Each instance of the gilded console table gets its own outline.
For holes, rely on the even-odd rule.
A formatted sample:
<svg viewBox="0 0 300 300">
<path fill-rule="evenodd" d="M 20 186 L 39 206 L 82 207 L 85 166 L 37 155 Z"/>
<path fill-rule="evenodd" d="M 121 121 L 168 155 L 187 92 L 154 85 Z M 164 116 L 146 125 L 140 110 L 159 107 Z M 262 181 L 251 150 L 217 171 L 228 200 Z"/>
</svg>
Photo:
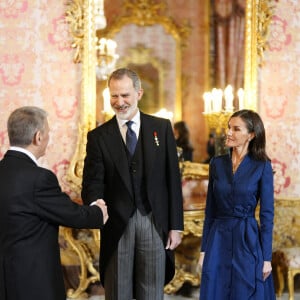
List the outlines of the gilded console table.
<svg viewBox="0 0 300 300">
<path fill-rule="evenodd" d="M 188 162 L 184 162 L 181 166 L 182 174 L 182 185 L 184 201 L 184 230 L 181 244 L 175 249 L 176 272 L 174 278 L 169 284 L 165 286 L 165 293 L 172 294 L 178 291 L 182 287 L 184 283 L 188 283 L 194 286 L 200 286 L 200 271 L 198 268 L 198 262 L 200 250 L 202 232 L 204 217 L 204 212 L 208 180 L 208 165 Z"/>
</svg>

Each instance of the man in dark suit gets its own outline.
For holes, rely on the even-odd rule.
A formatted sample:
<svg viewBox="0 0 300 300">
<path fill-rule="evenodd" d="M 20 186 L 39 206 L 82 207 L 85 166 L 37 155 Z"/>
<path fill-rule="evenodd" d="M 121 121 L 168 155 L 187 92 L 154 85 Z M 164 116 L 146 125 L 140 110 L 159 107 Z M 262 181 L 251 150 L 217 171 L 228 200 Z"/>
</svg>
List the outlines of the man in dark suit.
<svg viewBox="0 0 300 300">
<path fill-rule="evenodd" d="M 89 207 L 76 204 L 61 190 L 56 177 L 52 172 L 37 165 L 37 159 L 44 155 L 49 139 L 49 129 L 46 112 L 40 108 L 27 106 L 15 110 L 10 116 L 7 123 L 10 146 L 0 164 L 0 300 L 65 300 L 66 296 L 60 260 L 60 250 L 58 242 L 58 233 L 59 225 L 78 228 L 101 228 L 108 218 L 106 205 L 104 201 L 97 201 L 94 206 Z"/>
<path fill-rule="evenodd" d="M 183 228 L 183 206 L 180 174 L 175 141 L 170 120 L 155 117 L 139 112 L 138 103 L 143 94 L 139 77 L 134 71 L 123 68 L 113 72 L 108 80 L 111 105 L 116 115 L 112 119 L 88 133 L 87 152 L 84 165 L 83 176 L 82 199 L 85 204 L 89 204 L 98 199 L 104 199 L 107 205 L 110 218 L 101 231 L 100 270 L 101 281 L 104 286 L 106 300 L 128 300 L 134 297 L 138 300 L 154 299 L 159 300 L 163 299 L 163 292 L 164 284 L 168 283 L 174 275 L 174 260 L 173 251 L 181 241 L 181 232 Z"/>
</svg>

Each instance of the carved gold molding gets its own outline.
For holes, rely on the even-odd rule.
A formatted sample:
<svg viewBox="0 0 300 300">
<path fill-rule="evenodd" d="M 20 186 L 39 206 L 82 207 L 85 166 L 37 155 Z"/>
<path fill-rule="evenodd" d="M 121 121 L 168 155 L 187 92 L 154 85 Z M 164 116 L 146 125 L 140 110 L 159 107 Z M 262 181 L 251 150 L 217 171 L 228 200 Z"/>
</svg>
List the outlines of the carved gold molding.
<svg viewBox="0 0 300 300">
<path fill-rule="evenodd" d="M 267 42 L 267 36 L 270 20 L 271 22 L 272 10 L 273 6 L 270 0 L 246 0 L 246 13 L 245 36 L 245 62 L 244 79 L 245 101 L 245 107 L 250 109 L 257 110 L 257 81 L 258 67 L 261 63 L 263 55 Z"/>
<path fill-rule="evenodd" d="M 80 116 L 78 138 L 75 153 L 71 161 L 67 176 L 75 193 L 80 195 L 83 164 L 83 159 L 85 155 L 86 136 L 88 131 L 96 126 L 96 81 L 95 68 L 96 64 L 95 35 L 94 13 L 93 12 L 94 0 L 69 0 L 67 4 L 66 20 L 70 23 L 70 32 L 74 40 L 73 45 L 76 49 L 74 61 L 82 61 L 82 88 L 80 106 Z M 191 29 L 187 23 L 181 26 L 177 25 L 172 18 L 160 15 L 160 14 L 167 6 L 163 3 L 159 3 L 149 0 L 138 0 L 133 3 L 129 0 L 125 0 L 123 5 L 126 11 L 125 15 L 118 17 L 112 25 L 98 33 L 111 37 L 122 28 L 125 24 L 136 24 L 142 26 L 148 26 L 156 24 L 161 24 L 169 34 L 173 36 L 176 41 L 176 68 L 177 72 L 176 81 L 176 115 L 174 119 L 180 119 L 182 110 L 182 76 L 181 72 L 182 50 L 186 46 L 186 41 Z M 265 38 L 270 19 L 271 5 L 268 0 L 246 0 L 245 51 L 245 107 L 255 110 L 257 109 L 257 75 L 258 57 L 265 47 Z"/>
<path fill-rule="evenodd" d="M 71 299 L 86 298 L 88 296 L 86 292 L 87 287 L 92 283 L 94 283 L 100 280 L 99 273 L 95 268 L 93 264 L 93 260 L 91 250 L 87 244 L 83 241 L 74 238 L 71 228 L 62 227 L 61 230 L 64 238 L 70 246 L 70 247 L 78 256 L 80 263 L 80 278 L 78 287 L 75 290 L 70 288 L 67 292 L 67 297 Z M 99 238 L 95 235 L 99 234 L 99 230 L 93 230 L 92 235 L 96 245 L 100 245 Z M 100 247 L 96 247 L 98 252 L 100 251 Z"/>
<path fill-rule="evenodd" d="M 178 42 L 179 46 L 184 47 L 186 46 L 186 41 L 191 31 L 191 27 L 186 20 L 181 26 L 176 23 L 174 19 L 168 16 L 161 15 L 166 9 L 166 3 L 157 3 L 152 0 L 137 0 L 133 2 L 132 0 L 123 0 L 123 6 L 125 10 L 125 14 L 120 16 L 116 17 L 114 22 L 102 31 L 99 31 L 99 33 L 112 39 L 116 33 L 120 31 L 123 26 L 130 24 L 135 24 L 141 26 L 149 26 L 154 25 L 161 24 L 169 34 L 173 36 L 176 41 Z"/>
<path fill-rule="evenodd" d="M 208 164 L 189 162 L 191 161 L 185 161 L 181 163 L 180 164 L 181 173 L 182 175 L 182 179 L 198 179 L 196 180 L 207 179 L 208 177 L 209 166 Z"/>
<path fill-rule="evenodd" d="M 66 19 L 70 26 L 70 32 L 73 38 L 73 46 L 76 50 L 74 58 L 74 62 L 82 62 L 82 76 L 79 125 L 78 130 L 78 137 L 75 152 L 67 172 L 67 177 L 74 192 L 80 196 L 83 165 L 85 154 L 86 140 L 88 131 L 94 128 L 96 124 L 96 74 L 95 70 L 96 62 L 96 35 L 94 18 L 94 0 L 68 0 L 67 5 Z M 123 16 L 119 16 L 114 23 L 103 32 L 108 37 L 113 35 L 117 32 L 126 24 L 136 24 L 140 26 L 148 26 L 156 24 L 161 24 L 169 34 L 173 36 L 176 41 L 176 68 L 177 72 L 176 81 L 176 99 L 177 115 L 174 119 L 180 119 L 181 115 L 182 79 L 181 69 L 182 57 L 182 50 L 186 45 L 186 41 L 191 29 L 187 22 L 180 27 L 172 18 L 160 15 L 167 6 L 163 3 L 159 3 L 149 0 L 138 0 L 134 1 L 124 0 L 124 6 L 127 13 Z M 258 55 L 264 47 L 265 28 L 267 28 L 269 19 L 259 15 L 260 9 L 268 15 L 269 4 L 267 0 L 246 0 L 245 57 L 245 101 L 246 107 L 256 110 L 257 106 L 256 100 Z M 83 275 L 80 278 L 80 285 L 76 292 L 69 292 L 74 299 L 83 292 L 90 279 L 87 274 L 92 262 L 85 249 L 73 242 L 69 232 L 66 228 L 64 235 L 79 256 Z M 195 235 L 198 239 L 201 218 L 190 214 L 185 216 L 186 220 L 184 236 Z M 182 170 L 184 178 L 185 175 L 197 178 L 200 173 L 194 169 L 200 168 L 204 178 L 209 171 L 202 166 L 186 164 Z M 177 277 L 179 284 L 183 281 L 189 280 L 196 285 L 200 282 L 198 276 L 189 278 L 190 274 L 177 269 Z M 299 236 L 296 231 L 295 240 Z M 174 291 L 174 286 L 169 288 Z M 178 283 L 174 284 L 178 287 Z"/>
<path fill-rule="evenodd" d="M 257 37 L 256 33 L 257 27 L 257 10 L 256 1 L 247 0 L 246 6 L 245 37 L 245 59 L 244 82 L 244 88 L 245 92 L 244 97 L 245 107 L 251 109 L 256 110 L 257 106 L 257 44 Z"/>
<path fill-rule="evenodd" d="M 140 26 L 144 26 L 161 25 L 165 30 L 169 34 L 173 37 L 176 42 L 176 84 L 175 82 L 176 90 L 175 108 L 174 115 L 174 120 L 182 120 L 182 51 L 186 47 L 186 42 L 191 30 L 191 27 L 186 20 L 183 25 L 178 25 L 172 17 L 162 15 L 166 9 L 166 3 L 157 3 L 152 0 L 138 0 L 134 1 L 128 0 L 124 0 L 123 7 L 125 12 L 124 15 L 115 17 L 114 21 L 104 29 L 97 32 L 98 37 L 103 36 L 107 38 L 113 39 L 116 33 L 118 33 L 125 25 L 134 24 Z"/>
<path fill-rule="evenodd" d="M 74 61 L 82 61 L 82 79 L 80 109 L 80 117 L 78 137 L 75 153 L 71 161 L 70 166 L 67 172 L 67 178 L 70 182 L 73 191 L 80 195 L 83 166 L 83 160 L 85 156 L 85 152 L 87 132 L 96 126 L 96 75 L 95 71 L 96 61 L 96 40 L 94 8 L 94 0 L 70 0 L 67 4 L 66 18 L 70 25 L 70 32 L 74 40 L 73 46 L 77 48 Z M 182 49 L 186 46 L 186 41 L 191 29 L 187 22 L 180 26 L 171 18 L 160 14 L 165 7 L 164 3 L 155 3 L 150 0 L 137 0 L 133 5 L 132 1 L 124 0 L 125 15 L 119 16 L 112 24 L 102 31 L 98 31 L 98 34 L 108 37 L 112 36 L 122 28 L 126 24 L 136 24 L 140 26 L 148 26 L 156 24 L 161 24 L 167 32 L 173 36 L 176 42 L 176 107 L 174 119 L 181 119 L 182 109 L 182 90 L 181 86 L 182 80 L 181 68 L 182 56 Z"/>
<path fill-rule="evenodd" d="M 117 66 L 122 66 L 132 64 L 142 65 L 143 64 L 150 64 L 158 71 L 159 81 L 158 79 L 159 85 L 159 107 L 164 107 L 163 103 L 164 97 L 164 85 L 167 69 L 168 71 L 168 64 L 160 59 L 155 57 L 152 53 L 153 50 L 145 47 L 144 45 L 140 44 L 135 47 L 130 49 L 129 50 L 129 55 L 120 59 L 117 64 Z"/>
<path fill-rule="evenodd" d="M 257 21 L 257 47 L 258 61 L 258 65 L 261 66 L 263 65 L 263 59 L 264 53 L 267 48 L 268 42 L 267 44 L 267 39 L 269 31 L 271 21 L 273 14 L 274 7 L 272 4 L 273 0 L 260 0 L 258 8 Z"/>
<path fill-rule="evenodd" d="M 78 129 L 78 138 L 75 153 L 70 163 L 70 166 L 67 172 L 67 178 L 71 185 L 72 190 L 78 195 L 80 195 L 81 189 L 81 184 L 83 168 L 83 161 L 85 156 L 87 136 L 88 131 L 94 128 L 96 123 L 96 72 L 95 68 L 96 64 L 96 36 L 94 18 L 94 0 L 73 0 L 74 5 L 71 5 L 72 0 L 68 2 L 68 6 L 67 17 L 70 23 L 70 28 L 77 28 L 78 32 L 83 32 L 82 41 L 78 41 L 80 35 L 74 35 L 74 31 L 72 29 L 70 34 L 73 34 L 74 40 L 78 46 L 79 53 L 76 57 L 82 62 L 82 77 L 81 90 L 80 113 L 80 117 Z M 73 23 L 77 21 L 80 22 L 78 29 Z M 71 8 L 75 9 L 75 13 L 71 11 Z M 72 19 L 71 16 L 77 16 Z"/>
<path fill-rule="evenodd" d="M 82 61 L 82 59 L 84 44 L 84 1 L 86 0 L 69 0 L 66 4 L 66 20 L 69 25 L 71 35 L 73 39 L 72 46 L 72 47 L 76 49 L 75 54 L 73 59 L 75 63 L 78 63 Z"/>
</svg>

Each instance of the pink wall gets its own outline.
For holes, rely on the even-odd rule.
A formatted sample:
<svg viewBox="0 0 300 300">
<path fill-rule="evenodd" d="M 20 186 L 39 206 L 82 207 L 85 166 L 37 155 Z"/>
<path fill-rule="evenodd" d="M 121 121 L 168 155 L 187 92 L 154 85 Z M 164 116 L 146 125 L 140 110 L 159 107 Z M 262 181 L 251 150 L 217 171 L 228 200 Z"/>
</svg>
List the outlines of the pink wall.
<svg viewBox="0 0 300 300">
<path fill-rule="evenodd" d="M 20 106 L 27 105 L 37 105 L 48 111 L 51 134 L 49 146 L 45 157 L 41 158 L 40 164 L 53 170 L 58 176 L 63 189 L 69 192 L 67 183 L 64 178 L 65 171 L 73 154 L 77 137 L 78 109 L 80 93 L 80 82 L 81 74 L 80 65 L 75 65 L 72 61 L 74 50 L 70 48 L 71 43 L 70 36 L 68 32 L 69 28 L 64 19 L 65 6 L 63 1 L 34 0 L 26 1 L 20 0 L 16 1 L 2 1 L 0 8 L 0 102 L 1 106 L 0 115 L 0 157 L 2 157 L 8 148 L 8 139 L 6 129 L 6 121 L 11 111 Z"/>
<path fill-rule="evenodd" d="M 267 134 L 267 146 L 275 171 L 275 192 L 277 197 L 300 198 L 300 80 L 300 24 L 299 20 L 300 16 L 300 8 L 297 1 L 279 1 L 275 3 L 275 10 L 271 25 L 269 39 L 269 48 L 264 57 L 264 64 L 260 71 L 259 86 L 259 110 L 265 122 Z"/>
<path fill-rule="evenodd" d="M 71 193 L 64 177 L 75 148 L 79 113 L 81 67 L 72 62 L 74 50 L 69 47 L 71 43 L 68 25 L 64 21 L 65 6 L 63 1 L 31 0 L 25 1 L 19 0 L 11 3 L 3 1 L 0 8 L 0 159 L 8 148 L 8 140 L 6 130 L 6 121 L 10 112 L 17 107 L 24 105 L 38 105 L 48 111 L 51 130 L 51 138 L 47 154 L 40 162 L 44 166 L 51 169 L 57 174 L 63 189 Z M 264 65 L 260 71 L 259 80 L 259 111 L 265 123 L 267 132 L 267 147 L 275 169 L 275 188 L 277 197 L 300 197 L 300 116 L 300 62 L 298 58 L 300 54 L 300 24 L 299 20 L 300 9 L 296 1 L 277 1 L 269 39 L 270 47 L 265 54 Z M 188 17 L 193 28 L 187 42 L 188 46 L 183 53 L 183 74 L 185 81 L 183 92 L 183 117 L 191 128 L 192 137 L 196 151 L 196 160 L 201 161 L 205 154 L 205 143 L 202 96 L 205 88 L 203 52 L 205 51 L 203 34 L 206 29 L 205 21 L 197 16 L 206 13 L 197 0 L 174 0 L 167 1 L 168 11 L 180 25 Z M 121 0 L 112 2 L 106 8 L 108 23 L 121 6 Z"/>
</svg>

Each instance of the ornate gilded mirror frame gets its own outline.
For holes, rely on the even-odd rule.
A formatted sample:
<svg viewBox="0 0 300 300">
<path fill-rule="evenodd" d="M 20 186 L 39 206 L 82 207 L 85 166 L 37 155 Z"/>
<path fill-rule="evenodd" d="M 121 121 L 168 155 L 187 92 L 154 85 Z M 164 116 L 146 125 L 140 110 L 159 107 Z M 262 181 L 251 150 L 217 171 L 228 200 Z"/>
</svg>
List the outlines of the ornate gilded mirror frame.
<svg viewBox="0 0 300 300">
<path fill-rule="evenodd" d="M 158 88 L 159 92 L 158 99 L 158 107 L 164 107 L 163 98 L 164 100 L 164 85 L 166 74 L 167 62 L 163 61 L 159 58 L 155 57 L 153 53 L 153 49 L 146 48 L 143 44 L 139 44 L 129 50 L 129 55 L 120 59 L 117 65 L 123 66 L 127 66 L 131 64 L 136 65 L 144 65 L 149 64 L 155 68 L 158 72 Z"/>
<path fill-rule="evenodd" d="M 257 110 L 257 81 L 258 67 L 262 65 L 263 53 L 266 47 L 267 41 L 266 42 L 268 30 L 272 15 L 272 8 L 270 0 L 246 0 L 246 14 L 245 37 L 245 62 L 244 79 L 245 101 L 245 107 L 250 109 Z"/>
<path fill-rule="evenodd" d="M 166 3 L 158 3 L 154 4 L 152 0 L 138 0 L 136 1 L 124 0 L 123 6 L 125 10 L 124 14 L 117 17 L 112 24 L 107 26 L 104 30 L 99 30 L 97 34 L 99 38 L 104 37 L 114 39 L 114 36 L 121 31 L 124 26 L 133 24 L 138 26 L 145 27 L 149 26 L 160 25 L 164 28 L 165 32 L 174 38 L 176 45 L 175 55 L 176 59 L 175 65 L 176 79 L 175 87 L 176 91 L 174 118 L 176 120 L 181 120 L 182 116 L 182 87 L 181 83 L 182 79 L 182 51 L 186 44 L 186 40 L 190 32 L 191 27 L 186 24 L 180 26 L 170 17 L 163 15 L 163 14 L 166 9 Z"/>
<path fill-rule="evenodd" d="M 76 62 L 82 62 L 82 78 L 79 127 L 78 139 L 75 153 L 71 161 L 67 176 L 74 191 L 80 196 L 82 174 L 87 132 L 95 127 L 96 121 L 96 73 L 95 69 L 96 63 L 96 37 L 94 9 L 94 0 L 70 0 L 67 4 L 67 9 L 66 18 L 70 25 L 70 30 L 74 40 L 73 46 L 77 49 L 74 60 Z M 267 0 L 246 0 L 245 57 L 245 69 L 244 84 L 245 94 L 245 107 L 256 110 L 257 106 L 257 79 L 258 63 L 266 43 L 266 34 L 271 15 L 271 3 Z M 138 1 L 134 4 L 126 0 L 125 5 L 130 13 L 117 19 L 115 23 L 103 32 L 106 36 L 113 36 L 123 25 L 132 23 L 143 26 L 148 25 L 161 24 L 165 29 L 169 33 L 175 38 L 177 44 L 176 51 L 176 62 L 178 74 L 176 77 L 178 115 L 181 116 L 181 54 L 185 39 L 189 33 L 188 26 L 180 27 L 169 17 L 157 15 L 157 11 L 163 10 L 165 4 L 159 3 L 154 5 L 150 0 Z M 146 8 L 142 5 L 146 3 Z"/>
<path fill-rule="evenodd" d="M 74 192 L 80 197 L 82 175 L 87 135 L 88 131 L 94 128 L 96 123 L 96 50 L 95 7 L 94 0 L 67 0 L 66 20 L 70 25 L 70 31 L 73 38 L 73 45 L 75 49 L 74 62 L 82 62 L 82 75 L 80 109 L 80 115 L 76 148 L 67 173 L 67 177 Z M 266 43 L 266 35 L 271 16 L 271 5 L 269 0 L 246 0 L 245 55 L 245 70 L 244 83 L 246 107 L 256 110 L 257 106 L 257 73 Z M 121 17 L 109 28 L 107 34 L 112 35 L 119 30 L 125 24 L 133 23 L 140 25 L 147 25 L 160 24 L 176 39 L 176 66 L 178 73 L 176 77 L 178 115 L 181 116 L 181 54 L 185 39 L 189 32 L 188 27 L 178 27 L 171 18 L 158 15 L 156 12 L 164 7 L 164 4 L 153 4 L 151 0 L 138 0 L 133 4 L 128 0 L 124 0 L 131 15 Z M 69 229 L 64 227 L 64 236 L 79 256 L 81 273 L 78 289 L 68 291 L 68 298 L 77 298 L 84 293 L 90 283 L 99 280 L 99 275 L 92 265 L 92 260 L 88 252 L 83 248 L 83 244 L 79 241 L 75 241 Z M 167 287 L 167 291 L 174 292 L 185 280 L 198 285 L 200 278 L 188 276 L 179 272 L 172 284 Z M 193 235 L 199 236 L 199 226 L 193 226 L 194 222 L 198 220 L 194 215 L 190 215 L 191 219 L 185 217 L 185 222 L 191 222 Z M 95 239 L 99 246 L 98 229 Z M 149 12 L 142 4 L 148 3 Z M 186 229 L 189 230 L 189 224 L 185 224 Z M 192 170 L 197 164 L 191 164 Z M 135 3 L 141 3 L 140 8 Z"/>
</svg>

